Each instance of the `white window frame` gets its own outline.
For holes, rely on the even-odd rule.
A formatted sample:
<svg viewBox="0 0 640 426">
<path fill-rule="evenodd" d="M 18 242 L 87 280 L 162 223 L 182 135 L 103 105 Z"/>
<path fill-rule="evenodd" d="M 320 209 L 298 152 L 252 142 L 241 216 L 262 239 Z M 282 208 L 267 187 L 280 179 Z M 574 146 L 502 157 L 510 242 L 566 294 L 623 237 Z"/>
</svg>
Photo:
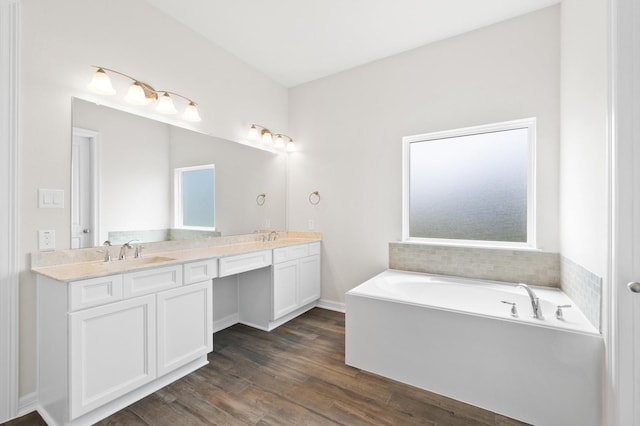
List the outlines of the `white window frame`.
<svg viewBox="0 0 640 426">
<path fill-rule="evenodd" d="M 185 226 L 183 222 L 182 190 L 183 177 L 183 172 L 196 170 L 213 169 L 214 171 L 214 180 L 215 178 L 215 164 L 209 164 L 205 165 L 174 168 L 174 226 L 178 229 L 209 231 L 215 231 L 215 223 L 216 219 L 215 208 L 215 185 L 214 188 L 214 227 Z"/>
<path fill-rule="evenodd" d="M 536 243 L 536 127 L 536 118 L 531 118 L 522 119 L 450 130 L 403 137 L 403 206 L 402 241 L 407 242 L 455 246 L 515 249 L 536 249 Z M 527 128 L 529 137 L 528 148 L 527 197 L 527 242 L 510 242 L 454 239 L 428 238 L 411 237 L 409 233 L 410 197 L 410 147 L 411 143 L 442 139 L 486 133 L 518 129 Z"/>
</svg>

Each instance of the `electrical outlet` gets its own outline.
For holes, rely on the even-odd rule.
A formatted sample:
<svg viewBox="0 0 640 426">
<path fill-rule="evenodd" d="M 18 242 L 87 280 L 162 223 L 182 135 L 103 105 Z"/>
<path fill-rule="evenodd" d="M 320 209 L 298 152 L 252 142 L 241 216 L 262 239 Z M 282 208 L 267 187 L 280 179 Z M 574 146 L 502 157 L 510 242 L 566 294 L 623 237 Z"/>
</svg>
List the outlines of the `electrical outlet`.
<svg viewBox="0 0 640 426">
<path fill-rule="evenodd" d="M 271 226 L 271 224 L 270 219 L 265 219 L 264 222 L 264 227 L 265 229 L 269 229 Z"/>
<path fill-rule="evenodd" d="M 308 230 L 314 230 L 315 228 L 314 220 L 313 219 L 309 219 L 308 222 Z"/>
<path fill-rule="evenodd" d="M 43 251 L 54 250 L 56 245 L 55 238 L 55 230 L 39 230 L 38 232 L 39 250 Z"/>
</svg>

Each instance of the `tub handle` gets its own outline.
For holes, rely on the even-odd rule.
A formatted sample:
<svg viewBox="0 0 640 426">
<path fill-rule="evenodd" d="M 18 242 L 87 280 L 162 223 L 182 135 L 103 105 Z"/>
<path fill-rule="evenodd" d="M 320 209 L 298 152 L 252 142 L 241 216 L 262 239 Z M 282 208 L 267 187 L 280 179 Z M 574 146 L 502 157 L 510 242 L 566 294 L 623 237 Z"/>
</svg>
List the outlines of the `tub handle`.
<svg viewBox="0 0 640 426">
<path fill-rule="evenodd" d="M 512 317 L 518 317 L 517 307 L 515 302 L 505 301 L 504 300 L 500 302 L 502 303 L 511 305 L 510 313 Z"/>
<path fill-rule="evenodd" d="M 557 319 L 560 320 L 564 320 L 563 313 L 563 308 L 569 308 L 573 306 L 571 305 L 568 304 L 564 305 L 557 305 L 557 308 L 555 314 Z"/>
</svg>

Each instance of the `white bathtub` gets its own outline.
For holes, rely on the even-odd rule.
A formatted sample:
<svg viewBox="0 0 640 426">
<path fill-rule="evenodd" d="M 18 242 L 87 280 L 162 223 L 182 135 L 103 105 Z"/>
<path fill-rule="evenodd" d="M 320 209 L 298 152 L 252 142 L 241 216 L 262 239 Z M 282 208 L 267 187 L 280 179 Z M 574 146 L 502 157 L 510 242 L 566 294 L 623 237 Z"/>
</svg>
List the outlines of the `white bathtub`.
<svg viewBox="0 0 640 426">
<path fill-rule="evenodd" d="M 492 282 L 388 270 L 349 291 L 346 296 L 346 364 L 353 366 L 536 425 L 601 425 L 603 342 L 598 332 L 563 292 L 553 289 L 532 287 L 540 299 L 544 320 L 531 318 L 531 303 L 524 289 L 511 285 Z M 564 321 L 555 318 L 556 305 L 573 304 L 572 308 L 564 309 Z M 500 301 L 516 302 L 519 316 L 515 318 L 510 315 L 510 306 Z"/>
</svg>

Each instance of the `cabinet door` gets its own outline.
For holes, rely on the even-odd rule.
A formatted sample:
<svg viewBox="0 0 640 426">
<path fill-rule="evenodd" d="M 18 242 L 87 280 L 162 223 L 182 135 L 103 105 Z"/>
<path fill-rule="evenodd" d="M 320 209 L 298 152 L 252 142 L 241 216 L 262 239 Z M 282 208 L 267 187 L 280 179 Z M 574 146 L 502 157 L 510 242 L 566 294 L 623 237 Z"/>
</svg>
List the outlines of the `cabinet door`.
<svg viewBox="0 0 640 426">
<path fill-rule="evenodd" d="M 212 280 L 163 292 L 157 295 L 158 335 L 158 377 L 165 374 L 212 351 L 213 347 Z"/>
<path fill-rule="evenodd" d="M 315 255 L 304 258 L 300 260 L 299 304 L 302 306 L 319 299 L 321 295 L 320 264 L 320 255 Z"/>
<path fill-rule="evenodd" d="M 298 297 L 297 293 L 299 268 L 299 260 L 280 263 L 273 266 L 273 305 L 272 320 L 277 319 L 286 314 L 295 310 L 298 306 Z"/>
<path fill-rule="evenodd" d="M 156 327 L 155 294 L 132 299 L 84 310 L 69 314 L 70 339 L 69 343 L 70 393 L 70 419 L 76 418 L 156 378 Z"/>
</svg>

